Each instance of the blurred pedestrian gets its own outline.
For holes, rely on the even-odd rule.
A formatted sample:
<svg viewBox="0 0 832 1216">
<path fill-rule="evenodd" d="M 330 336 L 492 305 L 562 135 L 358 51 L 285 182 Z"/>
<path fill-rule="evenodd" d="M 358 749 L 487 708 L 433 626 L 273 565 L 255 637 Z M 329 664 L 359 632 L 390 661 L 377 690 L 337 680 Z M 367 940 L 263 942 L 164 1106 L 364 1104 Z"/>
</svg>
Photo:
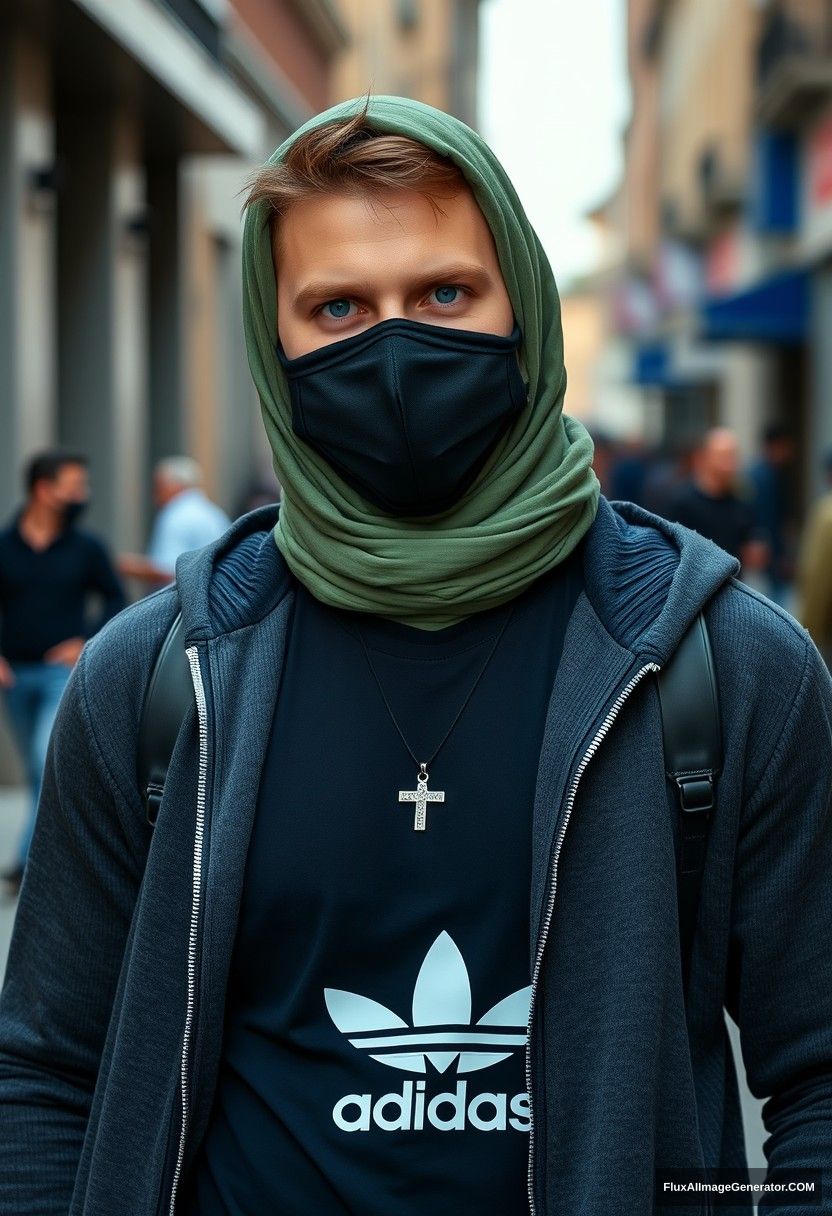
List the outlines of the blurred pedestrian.
<svg viewBox="0 0 832 1216">
<path fill-rule="evenodd" d="M 797 597 L 795 615 L 809 632 L 828 665 L 832 667 L 832 448 L 826 454 L 824 461 L 827 489 L 814 505 L 808 517 L 798 552 L 796 571 Z"/>
<path fill-rule="evenodd" d="M 768 546 L 768 557 L 763 569 L 768 582 L 768 595 L 777 602 L 783 605 L 793 574 L 793 556 L 790 543 L 790 531 L 795 522 L 789 473 L 795 454 L 795 443 L 791 431 L 784 423 L 775 422 L 769 424 L 763 433 L 761 454 L 748 466 L 747 477 L 754 490 L 757 525 Z"/>
<path fill-rule="evenodd" d="M 641 436 L 634 435 L 622 440 L 618 453 L 612 460 L 610 470 L 610 496 L 612 500 L 629 501 L 644 506 L 644 488 L 650 461 L 649 453 Z"/>
<path fill-rule="evenodd" d="M 103 542 L 95 535 L 74 525 L 90 501 L 87 457 L 78 453 L 54 450 L 40 452 L 29 460 L 25 473 L 26 500 L 0 534 L 0 677 L 12 730 L 21 753 L 30 791 L 30 808 L 13 867 L 0 876 L 12 896 L 19 890 L 33 832 L 48 741 L 60 696 L 84 644 L 106 621 L 126 605 L 124 591 Z M 96 617 L 89 622 L 84 614 L 89 593 L 97 593 L 104 601 Z"/>
<path fill-rule="evenodd" d="M 674 443 L 669 443 L 658 451 L 646 474 L 643 489 L 643 506 L 653 513 L 668 518 L 668 506 L 676 497 L 692 475 L 692 466 L 695 447 L 687 439 Z"/>
<path fill-rule="evenodd" d="M 739 488 L 739 447 L 736 435 L 730 428 L 719 426 L 706 431 L 692 458 L 692 475 L 667 502 L 666 517 L 693 529 L 716 543 L 741 562 L 744 569 L 760 569 L 767 559 L 767 547 L 756 519 L 753 498 Z"/>
<path fill-rule="evenodd" d="M 181 553 L 203 547 L 216 539 L 230 526 L 231 521 L 227 514 L 201 490 L 202 472 L 198 463 L 187 455 L 162 458 L 155 466 L 153 476 L 153 498 L 158 509 L 151 534 L 146 556 L 126 553 L 119 556 L 118 565 L 123 576 L 137 578 L 149 583 L 162 585 L 174 580 L 176 560 Z"/>
</svg>

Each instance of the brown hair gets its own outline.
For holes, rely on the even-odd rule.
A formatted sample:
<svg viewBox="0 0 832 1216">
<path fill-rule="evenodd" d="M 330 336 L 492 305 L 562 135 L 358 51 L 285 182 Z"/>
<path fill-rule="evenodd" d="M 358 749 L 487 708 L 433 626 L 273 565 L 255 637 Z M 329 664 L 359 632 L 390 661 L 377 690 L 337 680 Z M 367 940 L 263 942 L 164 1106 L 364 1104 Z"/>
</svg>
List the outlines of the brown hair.
<svg viewBox="0 0 832 1216">
<path fill-rule="evenodd" d="M 456 193 L 466 184 L 462 173 L 452 161 L 413 139 L 400 135 L 377 132 L 368 125 L 366 103 L 362 111 L 349 118 L 322 125 L 301 136 L 290 148 L 283 162 L 264 166 L 247 182 L 248 192 L 243 209 L 262 201 L 269 205 L 272 238 L 275 234 L 275 221 L 294 203 L 313 196 L 338 191 L 373 195 L 389 189 L 416 190 L 425 195 L 437 210 L 436 198 Z"/>
</svg>

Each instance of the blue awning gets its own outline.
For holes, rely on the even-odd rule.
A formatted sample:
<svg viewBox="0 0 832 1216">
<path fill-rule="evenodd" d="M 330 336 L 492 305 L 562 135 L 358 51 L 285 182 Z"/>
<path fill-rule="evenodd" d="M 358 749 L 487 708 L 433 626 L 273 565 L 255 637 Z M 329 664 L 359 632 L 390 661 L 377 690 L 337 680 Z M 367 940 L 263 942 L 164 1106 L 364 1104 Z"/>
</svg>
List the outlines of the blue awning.
<svg viewBox="0 0 832 1216">
<path fill-rule="evenodd" d="M 647 386 L 665 384 L 669 373 L 669 353 L 666 343 L 656 342 L 637 347 L 634 352 L 633 379 L 634 383 Z"/>
<path fill-rule="evenodd" d="M 701 338 L 713 341 L 757 342 L 779 344 L 799 343 L 806 340 L 809 320 L 809 284 L 808 273 L 802 269 L 780 273 L 731 296 L 712 298 L 705 303 L 702 313 Z"/>
<path fill-rule="evenodd" d="M 676 388 L 684 388 L 698 383 L 698 379 L 688 373 L 681 373 L 675 363 L 673 351 L 668 341 L 659 339 L 641 344 L 635 348 L 634 353 L 631 379 L 632 383 L 649 387 Z"/>
</svg>

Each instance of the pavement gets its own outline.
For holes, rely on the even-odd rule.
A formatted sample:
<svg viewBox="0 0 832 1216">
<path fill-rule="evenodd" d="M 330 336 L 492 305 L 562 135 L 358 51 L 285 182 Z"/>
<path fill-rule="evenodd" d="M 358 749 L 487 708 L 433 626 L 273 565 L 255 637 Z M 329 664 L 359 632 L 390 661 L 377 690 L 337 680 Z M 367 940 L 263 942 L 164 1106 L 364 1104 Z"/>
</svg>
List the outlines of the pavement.
<svg viewBox="0 0 832 1216">
<path fill-rule="evenodd" d="M 733 1023 L 726 1017 L 727 1024 L 735 1055 L 740 1078 L 747 1151 L 749 1166 L 766 1167 L 762 1147 L 765 1134 L 760 1115 L 761 1103 L 750 1094 L 744 1080 L 744 1071 L 739 1050 L 739 1035 Z M 5 869 L 12 864 L 15 854 L 15 847 L 23 824 L 27 802 L 26 790 L 10 787 L 0 787 L 0 869 Z M 0 897 L 0 977 L 4 975 L 9 944 L 18 900 Z"/>
</svg>

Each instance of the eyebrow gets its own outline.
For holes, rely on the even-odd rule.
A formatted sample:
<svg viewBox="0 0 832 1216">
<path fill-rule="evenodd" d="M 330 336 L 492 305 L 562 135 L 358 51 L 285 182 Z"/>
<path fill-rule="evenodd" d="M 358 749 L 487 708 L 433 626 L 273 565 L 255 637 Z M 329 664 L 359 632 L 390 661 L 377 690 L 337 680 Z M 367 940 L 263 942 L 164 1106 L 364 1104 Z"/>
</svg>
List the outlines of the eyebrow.
<svg viewBox="0 0 832 1216">
<path fill-rule="evenodd" d="M 314 281 L 304 285 L 294 297 L 293 306 L 299 308 L 319 300 L 327 300 L 372 294 L 372 284 L 365 280 L 350 280 L 342 279 Z M 492 284 L 492 277 L 484 267 L 477 263 L 461 262 L 438 266 L 421 273 L 415 284 L 417 290 L 436 283 L 452 283 L 459 279 L 464 279 L 483 288 Z"/>
</svg>

